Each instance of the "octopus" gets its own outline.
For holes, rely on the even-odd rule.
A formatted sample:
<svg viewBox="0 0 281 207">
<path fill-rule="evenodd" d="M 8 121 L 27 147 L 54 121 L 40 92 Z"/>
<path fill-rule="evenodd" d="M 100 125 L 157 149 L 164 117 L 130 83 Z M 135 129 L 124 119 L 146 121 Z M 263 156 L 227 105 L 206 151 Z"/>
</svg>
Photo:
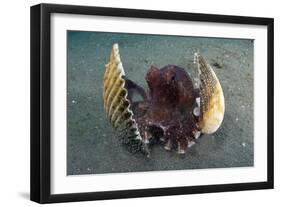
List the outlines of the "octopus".
<svg viewBox="0 0 281 207">
<path fill-rule="evenodd" d="M 188 148 L 194 145 L 199 137 L 203 134 L 211 134 L 217 131 L 220 127 L 223 121 L 224 113 L 225 109 L 223 91 L 220 83 L 214 71 L 201 55 L 197 53 L 194 54 L 194 62 L 198 70 L 197 85 L 184 68 L 174 65 L 167 65 L 159 69 L 152 65 L 148 70 L 145 77 L 148 87 L 146 90 L 126 76 L 120 57 L 118 44 L 114 44 L 107 65 L 106 63 L 103 84 L 103 98 L 106 115 L 113 128 L 116 130 L 116 134 L 125 145 L 127 145 L 129 150 L 133 152 L 143 152 L 149 156 L 153 144 L 158 143 L 163 143 L 165 150 L 170 151 L 176 150 L 178 154 L 185 154 Z M 140 97 L 140 100 L 135 100 L 136 96 Z"/>
</svg>

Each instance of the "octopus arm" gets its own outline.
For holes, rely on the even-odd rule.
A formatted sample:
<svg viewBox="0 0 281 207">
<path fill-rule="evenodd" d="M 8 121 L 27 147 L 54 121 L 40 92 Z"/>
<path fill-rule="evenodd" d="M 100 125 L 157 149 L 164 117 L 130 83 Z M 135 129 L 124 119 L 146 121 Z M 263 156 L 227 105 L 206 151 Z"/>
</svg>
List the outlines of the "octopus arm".
<svg viewBox="0 0 281 207">
<path fill-rule="evenodd" d="M 132 99 L 135 94 L 139 94 L 142 98 L 143 100 L 147 100 L 147 94 L 145 90 L 140 86 L 131 80 L 129 79 L 125 76 L 123 76 L 123 77 L 125 81 L 125 88 L 127 89 L 129 96 L 128 94 L 128 98 L 132 101 Z"/>
</svg>

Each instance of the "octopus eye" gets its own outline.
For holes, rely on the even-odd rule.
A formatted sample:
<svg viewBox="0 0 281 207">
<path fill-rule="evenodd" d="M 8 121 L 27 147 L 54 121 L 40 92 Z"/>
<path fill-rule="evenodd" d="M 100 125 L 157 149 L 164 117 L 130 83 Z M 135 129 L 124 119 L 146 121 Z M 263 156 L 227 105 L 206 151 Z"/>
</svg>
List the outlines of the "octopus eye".
<svg viewBox="0 0 281 207">
<path fill-rule="evenodd" d="M 172 81 L 175 81 L 176 79 L 176 75 L 173 75 L 171 78 Z"/>
</svg>

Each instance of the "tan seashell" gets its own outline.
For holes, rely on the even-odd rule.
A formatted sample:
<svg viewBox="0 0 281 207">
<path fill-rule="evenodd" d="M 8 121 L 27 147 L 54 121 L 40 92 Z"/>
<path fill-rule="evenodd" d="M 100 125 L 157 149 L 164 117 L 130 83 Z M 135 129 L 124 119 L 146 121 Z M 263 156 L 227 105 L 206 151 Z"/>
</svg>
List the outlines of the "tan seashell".
<svg viewBox="0 0 281 207">
<path fill-rule="evenodd" d="M 125 75 L 124 71 L 120 57 L 119 51 L 118 44 L 114 44 L 110 55 L 109 62 L 105 66 L 105 70 L 103 82 L 103 95 L 104 107 L 109 121 L 114 128 L 118 130 L 120 136 L 125 137 L 127 139 L 141 140 L 141 138 L 137 124 L 133 117 L 133 113 L 130 107 L 130 102 L 127 97 L 128 93 L 125 87 L 125 81 L 123 77 Z"/>
<path fill-rule="evenodd" d="M 195 60 L 197 64 L 199 73 L 200 101 L 200 108 L 199 127 L 202 133 L 211 134 L 218 130 L 222 122 L 224 117 L 225 107 L 223 91 L 220 83 L 213 69 L 207 63 L 202 56 L 195 52 Z"/>
</svg>

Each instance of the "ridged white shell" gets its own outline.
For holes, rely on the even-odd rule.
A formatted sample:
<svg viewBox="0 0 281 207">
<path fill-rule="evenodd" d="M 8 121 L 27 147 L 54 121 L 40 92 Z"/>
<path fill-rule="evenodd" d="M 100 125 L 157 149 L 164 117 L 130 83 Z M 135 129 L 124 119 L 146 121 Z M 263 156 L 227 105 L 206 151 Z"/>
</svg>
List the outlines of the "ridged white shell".
<svg viewBox="0 0 281 207">
<path fill-rule="evenodd" d="M 125 74 L 120 57 L 118 44 L 114 44 L 110 55 L 109 62 L 105 66 L 105 70 L 103 82 L 103 95 L 104 107 L 109 121 L 114 128 L 118 130 L 119 134 L 117 135 L 123 138 L 125 138 L 129 143 L 131 139 L 135 141 L 137 140 L 141 141 L 141 138 L 137 124 L 133 117 L 133 113 L 130 108 L 130 102 L 127 97 L 128 93 L 125 87 L 125 81 L 123 77 Z"/>
<path fill-rule="evenodd" d="M 197 53 L 195 53 L 195 61 L 196 61 L 199 73 L 200 100 L 200 108 L 199 127 L 202 133 L 211 134 L 218 130 L 222 122 L 224 117 L 225 107 L 223 91 L 220 83 L 214 71 L 209 64 L 205 61 L 203 57 Z"/>
</svg>

